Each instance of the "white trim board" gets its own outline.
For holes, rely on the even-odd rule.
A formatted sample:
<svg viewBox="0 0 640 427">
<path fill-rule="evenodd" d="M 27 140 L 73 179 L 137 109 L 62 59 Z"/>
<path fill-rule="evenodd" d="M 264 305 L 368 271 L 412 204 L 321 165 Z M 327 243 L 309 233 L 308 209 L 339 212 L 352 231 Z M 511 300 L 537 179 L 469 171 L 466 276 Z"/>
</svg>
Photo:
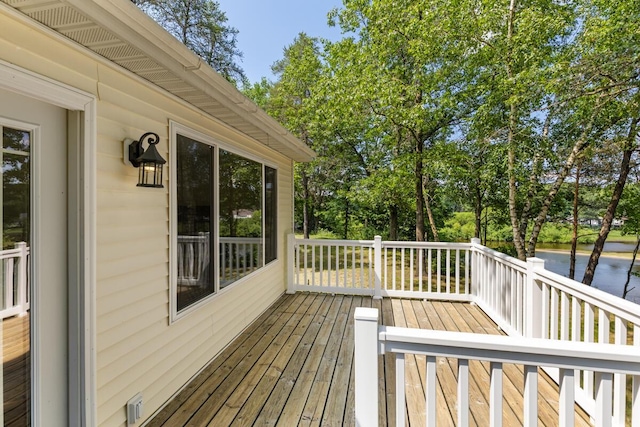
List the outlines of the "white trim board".
<svg viewBox="0 0 640 427">
<path fill-rule="evenodd" d="M 74 303 L 69 305 L 69 343 L 70 372 L 69 420 L 70 426 L 86 426 L 97 425 L 96 325 L 96 173 L 97 119 L 96 98 L 77 89 L 0 60 L 0 88 L 72 111 L 80 113 L 74 123 L 75 130 L 70 130 L 70 136 L 75 135 L 74 141 L 69 141 L 70 151 L 69 175 L 75 178 L 69 215 L 74 215 L 78 223 L 75 234 L 70 231 L 70 246 L 74 246 L 70 253 L 70 284 L 69 299 Z M 45 421 L 35 418 L 37 426 Z"/>
</svg>

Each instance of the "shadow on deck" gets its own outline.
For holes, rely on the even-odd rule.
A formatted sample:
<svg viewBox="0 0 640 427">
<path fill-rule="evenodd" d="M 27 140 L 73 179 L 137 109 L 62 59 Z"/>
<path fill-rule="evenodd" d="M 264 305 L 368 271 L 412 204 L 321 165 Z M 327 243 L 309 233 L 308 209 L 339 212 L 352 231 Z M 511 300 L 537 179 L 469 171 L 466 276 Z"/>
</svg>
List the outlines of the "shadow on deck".
<svg viewBox="0 0 640 427">
<path fill-rule="evenodd" d="M 369 297 L 298 293 L 283 296 L 221 353 L 149 422 L 148 426 L 182 426 L 273 425 L 286 426 L 303 425 L 354 426 L 353 315 L 356 307 L 378 307 L 383 325 L 489 334 L 502 334 L 494 322 L 473 304 L 402 299 L 373 300 Z M 406 425 L 425 425 L 425 356 L 406 356 Z M 437 417 L 439 426 L 456 425 L 457 360 L 438 358 Z M 489 363 L 470 361 L 469 389 L 470 425 L 489 426 Z M 504 365 L 504 382 L 503 423 L 508 426 L 523 425 L 523 370 L 521 366 Z M 379 425 L 395 425 L 395 368 L 393 355 L 379 356 L 381 377 L 379 388 Z M 558 425 L 558 386 L 543 373 L 539 374 L 539 425 Z M 576 426 L 590 425 L 589 417 L 576 406 Z"/>
</svg>

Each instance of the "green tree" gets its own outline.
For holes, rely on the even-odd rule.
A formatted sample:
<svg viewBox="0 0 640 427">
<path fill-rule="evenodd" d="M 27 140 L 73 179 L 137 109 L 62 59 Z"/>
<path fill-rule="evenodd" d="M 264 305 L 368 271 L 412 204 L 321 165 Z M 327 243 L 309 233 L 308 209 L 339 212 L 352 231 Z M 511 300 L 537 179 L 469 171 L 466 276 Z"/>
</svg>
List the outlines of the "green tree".
<svg viewBox="0 0 640 427">
<path fill-rule="evenodd" d="M 242 68 L 239 64 L 243 56 L 237 45 L 237 29 L 227 24 L 228 19 L 216 1 L 210 0 L 131 0 L 151 17 L 229 81 L 235 84 L 246 83 L 246 77 Z"/>
</svg>

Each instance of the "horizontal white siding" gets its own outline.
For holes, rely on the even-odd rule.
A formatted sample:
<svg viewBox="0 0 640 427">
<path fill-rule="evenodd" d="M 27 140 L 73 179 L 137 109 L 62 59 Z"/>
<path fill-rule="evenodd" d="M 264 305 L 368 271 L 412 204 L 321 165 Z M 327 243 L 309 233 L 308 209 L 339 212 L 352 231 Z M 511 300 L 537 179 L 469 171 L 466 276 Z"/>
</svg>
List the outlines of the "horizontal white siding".
<svg viewBox="0 0 640 427">
<path fill-rule="evenodd" d="M 285 235 L 291 231 L 291 199 L 292 173 L 290 160 L 153 87 L 125 71 L 107 64 L 86 51 L 52 38 L 36 29 L 11 21 L 0 13 L 0 58 L 95 95 L 98 99 L 97 262 L 97 337 L 98 419 L 102 426 L 126 426 L 125 403 L 138 392 L 143 392 L 146 418 L 151 415 L 285 290 Z M 168 160 L 169 124 L 171 119 L 265 160 L 278 168 L 278 201 L 279 229 L 278 260 L 223 292 L 189 315 L 169 326 L 169 207 L 168 182 L 170 162 L 164 173 L 165 189 L 136 188 L 137 170 L 122 163 L 122 139 L 135 138 L 148 131 L 157 132 L 162 139 L 157 149 Z"/>
</svg>

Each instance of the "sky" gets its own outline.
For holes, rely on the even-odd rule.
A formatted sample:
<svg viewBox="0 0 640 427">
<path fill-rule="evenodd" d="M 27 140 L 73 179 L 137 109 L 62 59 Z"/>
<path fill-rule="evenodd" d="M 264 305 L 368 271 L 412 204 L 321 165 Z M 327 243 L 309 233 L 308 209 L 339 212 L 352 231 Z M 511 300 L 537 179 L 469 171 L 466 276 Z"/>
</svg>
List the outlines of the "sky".
<svg viewBox="0 0 640 427">
<path fill-rule="evenodd" d="M 271 72 L 271 65 L 283 57 L 283 49 L 292 44 L 295 38 L 300 32 L 304 32 L 311 37 L 325 38 L 334 41 L 341 39 L 341 33 L 339 28 L 327 26 L 327 14 L 333 7 L 341 7 L 341 0 L 217 0 L 228 19 L 227 24 L 238 29 L 238 49 L 244 53 L 241 65 L 251 83 L 257 82 L 263 77 L 273 80 L 274 76 Z"/>
</svg>

